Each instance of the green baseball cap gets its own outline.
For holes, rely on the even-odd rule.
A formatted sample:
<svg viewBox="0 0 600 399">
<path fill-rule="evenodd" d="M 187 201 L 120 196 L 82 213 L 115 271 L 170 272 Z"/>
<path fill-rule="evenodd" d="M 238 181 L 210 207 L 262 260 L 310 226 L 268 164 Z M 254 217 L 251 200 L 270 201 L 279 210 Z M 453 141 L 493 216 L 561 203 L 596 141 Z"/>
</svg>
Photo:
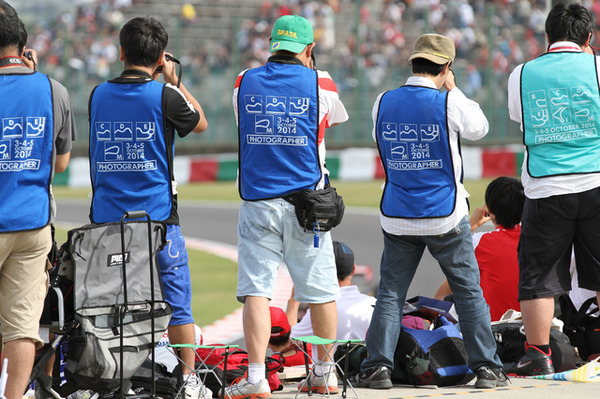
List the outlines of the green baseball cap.
<svg viewBox="0 0 600 399">
<path fill-rule="evenodd" d="M 306 19 L 297 15 L 286 15 L 277 19 L 272 30 L 270 51 L 273 52 L 280 50 L 286 50 L 295 53 L 300 53 L 307 45 L 312 44 L 314 40 L 313 33 L 313 29 L 311 23 Z"/>
</svg>

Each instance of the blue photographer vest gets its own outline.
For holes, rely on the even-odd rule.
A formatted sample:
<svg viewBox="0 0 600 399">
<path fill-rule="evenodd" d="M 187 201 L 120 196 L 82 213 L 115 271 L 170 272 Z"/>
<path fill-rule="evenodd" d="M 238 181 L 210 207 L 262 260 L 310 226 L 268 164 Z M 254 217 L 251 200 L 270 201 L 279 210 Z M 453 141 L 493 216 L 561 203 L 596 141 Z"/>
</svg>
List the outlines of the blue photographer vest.
<svg viewBox="0 0 600 399">
<path fill-rule="evenodd" d="M 314 188 L 321 178 L 321 171 L 317 147 L 318 133 L 318 84 L 316 71 L 300 65 L 268 62 L 265 66 L 249 70 L 244 74 L 240 83 L 238 95 L 239 125 L 239 161 L 240 167 L 239 186 L 240 196 L 245 200 L 260 200 L 279 197 L 308 188 Z"/>
<path fill-rule="evenodd" d="M 171 182 L 171 158 L 174 151 L 174 143 L 168 149 L 165 134 L 162 104 L 162 96 L 164 85 L 155 81 L 144 83 L 118 83 L 110 81 L 96 87 L 90 98 L 90 169 L 93 192 L 90 218 L 93 223 L 101 223 L 119 221 L 125 211 L 145 210 L 152 220 L 163 221 L 170 216 L 173 205 Z"/>
<path fill-rule="evenodd" d="M 2 126 L 0 137 L 0 207 L 0 232 L 24 231 L 42 228 L 50 222 L 50 193 L 49 189 L 53 168 L 52 159 L 54 132 L 52 89 L 49 77 L 37 72 L 30 75 L 14 74 L 0 75 L 0 96 L 3 100 L 0 109 L 0 122 Z"/>
<path fill-rule="evenodd" d="M 386 175 L 386 181 L 380 205 L 382 214 L 389 217 L 410 218 L 432 218 L 449 216 L 453 211 L 456 201 L 456 185 L 448 134 L 446 108 L 447 94 L 431 88 L 412 86 L 403 86 L 392 91 L 388 91 L 382 96 L 378 111 L 376 131 L 376 139 L 380 155 Z"/>
<path fill-rule="evenodd" d="M 521 74 L 521 98 L 523 110 L 523 134 L 528 153 L 528 173 L 533 177 L 542 177 L 566 174 L 576 174 L 600 172 L 600 97 L 596 67 L 596 57 L 586 53 L 564 52 L 550 52 L 524 64 Z"/>
</svg>

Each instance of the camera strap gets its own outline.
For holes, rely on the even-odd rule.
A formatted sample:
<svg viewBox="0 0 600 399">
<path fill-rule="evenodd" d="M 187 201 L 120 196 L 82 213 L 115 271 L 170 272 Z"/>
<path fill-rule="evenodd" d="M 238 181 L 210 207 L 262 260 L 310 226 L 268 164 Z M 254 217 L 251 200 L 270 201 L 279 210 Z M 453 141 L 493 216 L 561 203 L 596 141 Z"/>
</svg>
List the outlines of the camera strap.
<svg viewBox="0 0 600 399">
<path fill-rule="evenodd" d="M 179 88 L 181 83 L 182 73 L 182 67 L 180 61 L 174 57 L 169 55 L 166 55 L 166 58 L 171 61 L 179 65 L 178 77 L 177 88 Z"/>
<path fill-rule="evenodd" d="M 0 68 L 10 66 L 25 66 L 25 65 L 21 59 L 21 58 L 13 56 L 8 56 L 6 57 L 0 58 Z"/>
</svg>

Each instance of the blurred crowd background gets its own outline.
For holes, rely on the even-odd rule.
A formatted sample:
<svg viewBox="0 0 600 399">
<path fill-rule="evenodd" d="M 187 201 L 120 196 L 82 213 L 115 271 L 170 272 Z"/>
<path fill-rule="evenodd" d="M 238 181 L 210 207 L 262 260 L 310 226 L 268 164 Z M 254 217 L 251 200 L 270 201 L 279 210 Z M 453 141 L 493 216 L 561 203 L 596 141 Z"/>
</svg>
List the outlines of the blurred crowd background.
<svg viewBox="0 0 600 399">
<path fill-rule="evenodd" d="M 519 126 L 508 118 L 506 102 L 506 86 L 509 73 L 518 64 L 534 58 L 546 50 L 544 22 L 552 1 L 546 0 L 365 0 L 361 1 L 341 0 L 82 0 L 20 0 L 12 3 L 20 14 L 29 32 L 28 46 L 38 51 L 40 70 L 65 84 L 71 94 L 80 138 L 74 150 L 75 154 L 87 151 L 87 99 L 94 86 L 119 74 L 122 68 L 119 58 L 118 33 L 122 25 L 132 17 L 151 15 L 160 20 L 170 33 L 168 51 L 181 60 L 184 83 L 203 106 L 211 127 L 202 135 L 179 143 L 178 153 L 235 152 L 237 135 L 231 104 L 232 91 L 236 76 L 243 69 L 262 65 L 269 56 L 268 43 L 273 22 L 283 14 L 299 14 L 310 20 L 315 30 L 317 68 L 329 71 L 350 114 L 350 121 L 332 129 L 327 138 L 328 148 L 333 149 L 357 146 L 374 146 L 371 136 L 371 107 L 378 93 L 402 85 L 411 74 L 408 59 L 415 39 L 422 33 L 435 32 L 453 38 L 458 54 L 453 66 L 459 87 L 470 97 L 479 102 L 491 122 L 490 134 L 476 145 L 500 145 L 521 143 Z M 588 0 L 582 2 L 600 20 L 600 0 Z"/>
</svg>

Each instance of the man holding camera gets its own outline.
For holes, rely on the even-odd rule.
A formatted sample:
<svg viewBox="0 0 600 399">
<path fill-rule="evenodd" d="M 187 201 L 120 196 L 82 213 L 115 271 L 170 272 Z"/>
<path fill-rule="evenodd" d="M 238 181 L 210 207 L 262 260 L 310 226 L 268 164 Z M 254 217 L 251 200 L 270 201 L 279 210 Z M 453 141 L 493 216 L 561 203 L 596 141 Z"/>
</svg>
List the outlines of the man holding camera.
<svg viewBox="0 0 600 399">
<path fill-rule="evenodd" d="M 0 112 L 2 131 L 0 138 L 0 250 L 0 318 L 3 346 L 2 358 L 8 360 L 7 372 L 9 376 L 5 393 L 7 399 L 22 398 L 31 373 L 36 349 L 44 345 L 39 335 L 39 323 L 47 290 L 47 275 L 48 255 L 52 242 L 50 223 L 53 217 L 53 202 L 50 185 L 55 172 L 63 172 L 67 167 L 70 157 L 71 145 L 76 136 L 69 95 L 63 85 L 45 75 L 35 71 L 36 59 L 35 51 L 26 49 L 27 33 L 14 8 L 4 1 L 0 0 L 0 96 L 4 100 Z"/>
<path fill-rule="evenodd" d="M 335 340 L 337 315 L 335 301 L 339 294 L 331 236 L 329 232 L 305 231 L 297 219 L 294 205 L 283 198 L 303 190 L 324 188 L 328 181 L 325 163 L 324 133 L 326 128 L 348 120 L 348 115 L 339 98 L 335 84 L 327 72 L 314 70 L 311 55 L 314 49 L 313 30 L 309 21 L 297 15 L 287 15 L 279 18 L 273 26 L 270 47 L 272 55 L 264 66 L 244 71 L 238 75 L 233 96 L 233 105 L 239 132 L 239 177 L 238 186 L 242 202 L 239 214 L 238 235 L 238 300 L 244 303 L 243 325 L 249 358 L 248 377 L 226 389 L 226 395 L 233 399 L 271 397 L 265 374 L 265 357 L 270 334 L 269 300 L 272 296 L 277 268 L 284 259 L 295 286 L 296 300 L 310 304 L 313 315 L 312 319 L 315 335 Z M 315 366 L 311 386 L 313 391 L 336 393 L 338 389 L 332 361 L 320 347 L 319 360 Z"/>
<path fill-rule="evenodd" d="M 533 60 L 516 67 L 508 80 L 508 106 L 511 119 L 520 123 L 526 149 L 522 171 L 522 181 L 526 195 L 518 252 L 520 274 L 519 283 L 519 297 L 528 350 L 511 372 L 521 375 L 554 374 L 549 344 L 551 325 L 554 313 L 554 296 L 571 290 L 570 262 L 573 247 L 577 267 L 579 287 L 593 290 L 600 299 L 600 206 L 600 140 L 598 136 L 600 115 L 600 101 L 598 65 L 600 59 L 592 53 L 591 42 L 595 27 L 593 14 L 582 5 L 574 3 L 558 3 L 549 12 L 545 26 L 549 46 L 548 52 Z"/>
<path fill-rule="evenodd" d="M 402 310 L 410 284 L 426 247 L 438 262 L 447 279 L 454 296 L 470 367 L 477 375 L 475 388 L 493 388 L 507 384 L 490 326 L 490 314 L 479 284 L 479 272 L 473 248 L 468 213 L 467 193 L 462 183 L 463 165 L 459 144 L 460 137 L 476 140 L 486 136 L 489 127 L 488 121 L 477 103 L 467 98 L 457 86 L 451 66 L 455 57 L 455 44 L 450 38 L 436 34 L 424 34 L 417 39 L 409 59 L 413 74 L 402 87 L 379 94 L 373 108 L 373 134 L 378 146 L 386 176 L 380 209 L 384 246 L 381 262 L 381 275 L 378 294 L 367 338 L 368 357 L 364 360 L 355 381 L 360 387 L 387 389 L 392 387 L 390 372 L 394 366 L 394 353 L 401 330 Z"/>
<path fill-rule="evenodd" d="M 168 34 L 160 22 L 150 16 L 129 20 L 120 31 L 120 58 L 125 66 L 121 75 L 96 87 L 89 98 L 90 122 L 90 168 L 93 191 L 90 218 L 93 223 L 118 222 L 126 211 L 145 210 L 153 220 L 167 223 L 167 246 L 157 255 L 165 297 L 174 310 L 168 330 L 172 344 L 195 344 L 194 323 L 191 308 L 191 285 L 186 247 L 179 225 L 176 186 L 173 170 L 175 131 L 183 138 L 190 132 L 201 133 L 208 127 L 201 106 L 182 84 L 177 88 L 178 81 L 173 58 L 165 52 L 168 41 Z M 189 368 L 194 366 L 195 354 L 190 348 L 184 348 L 182 354 L 186 399 L 212 395 Z M 166 84 L 155 81 L 161 72 Z"/>
</svg>

